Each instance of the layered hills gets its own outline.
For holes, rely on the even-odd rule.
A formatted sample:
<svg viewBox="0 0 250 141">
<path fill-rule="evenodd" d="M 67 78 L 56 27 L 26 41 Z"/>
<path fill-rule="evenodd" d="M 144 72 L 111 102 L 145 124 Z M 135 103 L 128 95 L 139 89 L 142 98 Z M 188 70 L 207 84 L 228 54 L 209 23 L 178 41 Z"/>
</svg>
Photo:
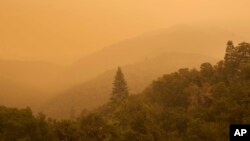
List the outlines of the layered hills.
<svg viewBox="0 0 250 141">
<path fill-rule="evenodd" d="M 32 62 L 0 59 L 0 76 L 1 78 L 0 83 L 2 88 L 0 91 L 2 96 L 6 96 L 14 90 L 22 97 L 27 97 L 31 99 L 40 99 L 34 103 L 41 106 L 40 109 L 49 115 L 59 117 L 61 116 L 68 117 L 69 111 L 76 111 L 78 114 L 83 108 L 92 109 L 106 102 L 107 101 L 111 90 L 111 86 L 115 69 L 119 66 L 123 68 L 127 78 L 131 93 L 138 93 L 142 90 L 155 78 L 160 76 L 165 73 L 172 72 L 182 67 L 198 67 L 201 62 L 209 62 L 213 63 L 217 60 L 221 59 L 225 50 L 225 43 L 230 39 L 235 41 L 244 40 L 244 36 L 219 28 L 214 27 L 190 26 L 178 26 L 170 28 L 146 33 L 142 35 L 116 43 L 92 54 L 83 57 L 69 66 L 60 66 L 55 64 L 44 62 Z M 10 98 L 0 104 L 5 105 L 9 103 L 14 106 L 34 106 L 27 101 L 20 99 L 22 104 L 16 104 L 15 98 Z M 18 86 L 26 87 L 22 90 Z M 30 90 L 30 92 L 25 91 Z"/>
<path fill-rule="evenodd" d="M 112 69 L 101 74 L 95 78 L 91 80 L 84 83 L 78 85 L 58 95 L 47 103 L 42 107 L 42 111 L 47 115 L 51 116 L 55 118 L 69 118 L 73 116 L 78 116 L 83 109 L 92 110 L 100 106 L 109 101 L 111 95 L 112 89 L 112 84 L 116 70 L 117 69 Z M 131 94 L 136 94 L 141 92 L 147 86 L 156 78 L 166 73 L 170 73 L 187 66 L 191 68 L 198 68 L 201 63 L 206 61 L 207 62 L 215 63 L 218 60 L 213 58 L 202 55 L 194 54 L 172 53 L 164 53 L 160 55 L 151 59 L 145 60 L 142 62 L 130 65 L 121 66 L 125 75 L 129 88 Z"/>
</svg>

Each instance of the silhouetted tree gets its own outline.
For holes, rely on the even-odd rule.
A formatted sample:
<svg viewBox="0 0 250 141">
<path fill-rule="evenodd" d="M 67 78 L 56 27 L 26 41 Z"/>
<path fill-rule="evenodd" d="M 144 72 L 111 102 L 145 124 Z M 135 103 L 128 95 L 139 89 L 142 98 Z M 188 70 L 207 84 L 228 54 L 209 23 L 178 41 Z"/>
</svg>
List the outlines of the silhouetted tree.
<svg viewBox="0 0 250 141">
<path fill-rule="evenodd" d="M 236 51 L 237 63 L 240 64 L 249 64 L 250 62 L 250 44 L 248 43 L 245 42 L 241 43 L 237 46 Z"/>
<path fill-rule="evenodd" d="M 227 44 L 226 52 L 225 55 L 224 59 L 225 59 L 226 64 L 229 63 L 233 62 L 235 58 L 234 59 L 235 52 L 235 48 L 232 41 L 228 41 Z"/>
<path fill-rule="evenodd" d="M 127 98 L 129 93 L 128 90 L 127 84 L 121 69 L 119 66 L 116 74 L 115 79 L 113 83 L 113 87 L 112 96 L 111 98 L 112 102 L 120 102 Z"/>
</svg>

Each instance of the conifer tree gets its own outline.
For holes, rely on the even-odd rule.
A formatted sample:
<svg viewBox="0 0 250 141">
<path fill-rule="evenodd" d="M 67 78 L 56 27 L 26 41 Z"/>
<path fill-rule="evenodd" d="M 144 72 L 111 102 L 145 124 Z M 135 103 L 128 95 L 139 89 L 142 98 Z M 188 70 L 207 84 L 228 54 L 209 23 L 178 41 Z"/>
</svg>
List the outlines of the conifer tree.
<svg viewBox="0 0 250 141">
<path fill-rule="evenodd" d="M 116 74 L 115 79 L 113 83 L 113 87 L 111 101 L 116 102 L 120 102 L 127 98 L 129 93 L 128 90 L 127 84 L 121 69 L 119 66 Z"/>
<path fill-rule="evenodd" d="M 225 62 L 226 64 L 231 63 L 234 61 L 236 60 L 234 60 L 235 58 L 234 59 L 235 48 L 232 41 L 228 41 L 226 50 L 225 57 L 224 56 Z"/>
<path fill-rule="evenodd" d="M 228 80 L 232 82 L 234 77 L 235 77 L 235 75 L 238 71 L 238 64 L 240 63 L 237 63 L 237 47 L 234 47 L 234 45 L 232 41 L 228 41 L 227 44 L 227 46 L 225 56 L 224 58 L 225 62 L 225 71 L 227 71 L 228 78 L 231 80 Z"/>
<path fill-rule="evenodd" d="M 250 44 L 245 42 L 242 43 L 241 42 L 237 48 L 237 59 L 238 57 L 237 63 L 249 64 L 250 62 Z"/>
</svg>

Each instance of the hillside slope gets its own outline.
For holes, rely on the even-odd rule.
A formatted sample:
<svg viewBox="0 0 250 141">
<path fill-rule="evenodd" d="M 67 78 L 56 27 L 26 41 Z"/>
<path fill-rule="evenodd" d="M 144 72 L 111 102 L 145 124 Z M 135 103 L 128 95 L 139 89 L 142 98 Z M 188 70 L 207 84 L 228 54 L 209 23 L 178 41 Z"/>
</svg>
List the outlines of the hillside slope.
<svg viewBox="0 0 250 141">
<path fill-rule="evenodd" d="M 44 102 L 54 96 L 58 92 L 60 88 L 57 83 L 59 77 L 63 72 L 65 68 L 57 65 L 45 62 L 33 62 L 13 60 L 6 60 L 0 59 L 0 105 L 15 107 L 19 108 L 28 106 L 37 112 L 37 108 L 41 106 Z"/>
<path fill-rule="evenodd" d="M 111 46 L 107 47 L 100 51 L 88 56 L 83 57 L 80 60 L 73 64 L 68 74 L 68 82 L 76 83 L 93 78 L 97 75 L 109 69 L 113 69 L 120 65 L 126 65 L 131 64 L 155 57 L 159 55 L 164 52 L 175 52 L 184 53 L 201 54 L 218 58 L 222 58 L 223 56 L 225 43 L 229 40 L 233 40 L 237 42 L 239 40 L 245 40 L 241 36 L 220 28 L 215 27 L 197 26 L 177 26 L 166 29 L 162 29 L 157 31 L 146 33 L 143 35 L 133 38 L 122 41 Z"/>
<path fill-rule="evenodd" d="M 80 85 L 76 86 L 61 94 L 57 96 L 47 103 L 42 107 L 43 112 L 50 116 L 58 118 L 69 118 L 73 111 L 77 116 L 84 109 L 93 109 L 107 102 L 110 96 L 112 88 L 112 84 L 114 76 L 116 70 L 113 69 L 102 74 L 90 81 L 84 83 Z M 192 68 L 195 67 L 199 67 L 200 63 L 205 62 L 209 62 L 213 63 L 217 61 L 216 59 L 208 57 L 201 55 L 194 54 L 170 53 L 163 53 L 163 54 L 151 59 L 145 60 L 139 63 L 131 65 L 122 66 L 122 69 L 125 75 L 131 93 L 138 93 L 142 91 L 145 87 L 151 83 L 151 81 L 163 74 L 173 72 L 180 68 L 184 67 L 188 67 Z"/>
</svg>

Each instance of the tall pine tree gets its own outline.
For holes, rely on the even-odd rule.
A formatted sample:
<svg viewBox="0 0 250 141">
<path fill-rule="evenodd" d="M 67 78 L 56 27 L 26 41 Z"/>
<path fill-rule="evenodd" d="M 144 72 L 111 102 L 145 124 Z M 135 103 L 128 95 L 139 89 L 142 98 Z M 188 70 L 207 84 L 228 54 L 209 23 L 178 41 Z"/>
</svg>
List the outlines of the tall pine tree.
<svg viewBox="0 0 250 141">
<path fill-rule="evenodd" d="M 228 41 L 227 44 L 226 52 L 225 55 L 224 59 L 226 64 L 230 64 L 235 61 L 235 48 L 232 41 Z"/>
<path fill-rule="evenodd" d="M 115 79 L 113 83 L 113 89 L 111 99 L 112 102 L 121 102 L 125 100 L 128 96 L 129 93 L 126 80 L 125 80 L 124 76 L 120 67 L 119 66 L 116 74 Z"/>
</svg>

